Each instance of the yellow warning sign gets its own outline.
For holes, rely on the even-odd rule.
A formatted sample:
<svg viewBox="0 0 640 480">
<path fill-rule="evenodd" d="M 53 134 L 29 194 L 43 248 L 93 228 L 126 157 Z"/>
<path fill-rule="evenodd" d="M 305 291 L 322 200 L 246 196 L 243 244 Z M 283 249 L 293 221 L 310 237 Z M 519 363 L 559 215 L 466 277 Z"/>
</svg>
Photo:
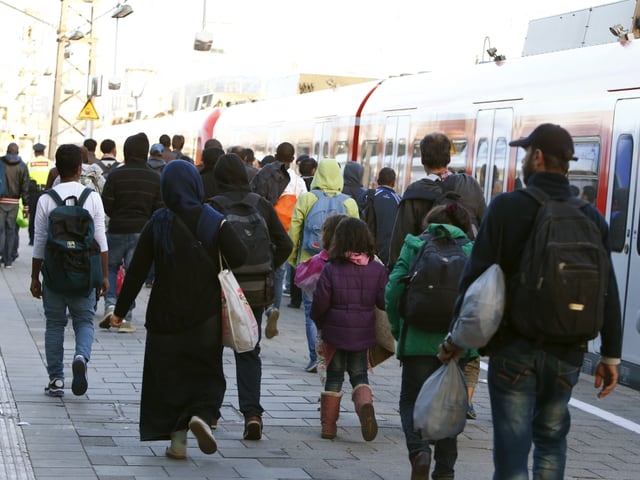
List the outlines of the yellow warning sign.
<svg viewBox="0 0 640 480">
<path fill-rule="evenodd" d="M 85 104 L 81 110 L 77 117 L 78 120 L 98 120 L 99 116 L 91 99 L 89 99 Z"/>
</svg>

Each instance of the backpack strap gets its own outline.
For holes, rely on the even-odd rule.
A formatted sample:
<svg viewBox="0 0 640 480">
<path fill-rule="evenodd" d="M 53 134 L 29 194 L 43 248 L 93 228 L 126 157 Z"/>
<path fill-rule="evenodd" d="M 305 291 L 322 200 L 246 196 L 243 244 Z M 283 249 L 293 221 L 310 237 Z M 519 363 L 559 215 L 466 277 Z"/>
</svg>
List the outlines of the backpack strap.
<svg viewBox="0 0 640 480">
<path fill-rule="evenodd" d="M 109 167 L 106 166 L 102 160 L 100 160 L 95 163 L 102 169 L 103 173 L 106 172 Z"/>
<path fill-rule="evenodd" d="M 48 194 L 55 202 L 58 206 L 63 206 L 64 202 L 58 193 L 53 189 L 49 189 L 44 192 L 44 194 Z"/>
<path fill-rule="evenodd" d="M 77 202 L 77 205 L 83 207 L 85 202 L 89 196 L 93 191 L 93 190 L 87 187 L 83 190 L 83 191 L 79 198 Z"/>
</svg>

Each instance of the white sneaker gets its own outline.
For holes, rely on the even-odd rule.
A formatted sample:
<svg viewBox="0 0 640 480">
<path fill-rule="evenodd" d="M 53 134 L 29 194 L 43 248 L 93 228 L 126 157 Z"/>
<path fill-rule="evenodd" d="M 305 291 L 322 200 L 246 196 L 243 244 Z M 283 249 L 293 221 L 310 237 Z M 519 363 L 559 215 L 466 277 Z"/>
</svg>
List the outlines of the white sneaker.
<svg viewBox="0 0 640 480">
<path fill-rule="evenodd" d="M 111 318 L 114 312 L 115 307 L 116 306 L 112 305 L 105 309 L 105 313 L 102 320 L 100 321 L 99 326 L 101 328 L 105 329 L 109 329 L 111 326 Z"/>
<path fill-rule="evenodd" d="M 131 324 L 131 322 L 125 321 L 124 320 L 118 330 L 118 333 L 133 333 L 137 331 L 136 327 Z"/>
</svg>

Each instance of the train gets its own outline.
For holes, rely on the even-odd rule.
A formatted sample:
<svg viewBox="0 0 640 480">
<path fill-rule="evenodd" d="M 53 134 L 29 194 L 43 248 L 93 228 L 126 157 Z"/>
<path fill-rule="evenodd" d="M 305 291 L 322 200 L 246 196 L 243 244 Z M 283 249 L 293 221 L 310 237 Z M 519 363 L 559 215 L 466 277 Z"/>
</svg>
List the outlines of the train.
<svg viewBox="0 0 640 480">
<path fill-rule="evenodd" d="M 401 193 L 413 181 L 425 175 L 420 159 L 419 142 L 428 132 L 443 131 L 452 141 L 452 169 L 473 175 L 482 187 L 487 203 L 500 192 L 512 190 L 522 185 L 521 163 L 525 151 L 507 146 L 511 140 L 527 135 L 540 123 L 550 122 L 562 125 L 573 136 L 577 160 L 570 162 L 569 179 L 575 193 L 594 203 L 610 224 L 613 262 L 619 287 L 624 323 L 624 335 L 620 382 L 640 390 L 640 295 L 632 293 L 640 291 L 640 173 L 639 169 L 640 121 L 640 41 L 625 41 L 504 60 L 485 62 L 470 66 L 389 78 L 328 90 L 189 113 L 174 117 L 134 122 L 95 130 L 95 138 L 112 138 L 121 143 L 127 136 L 144 130 L 154 143 L 161 133 L 181 133 L 188 139 L 187 152 L 199 160 L 201 147 L 208 138 L 218 138 L 226 148 L 235 145 L 253 148 L 257 158 L 272 153 L 280 142 L 287 141 L 295 146 L 297 154 L 307 153 L 317 159 L 336 158 L 341 165 L 348 161 L 362 162 L 365 172 L 363 184 L 373 188 L 379 170 L 386 165 L 397 171 L 396 189 Z M 596 366 L 599 343 L 597 338 L 590 345 L 583 369 L 590 374 Z"/>
</svg>

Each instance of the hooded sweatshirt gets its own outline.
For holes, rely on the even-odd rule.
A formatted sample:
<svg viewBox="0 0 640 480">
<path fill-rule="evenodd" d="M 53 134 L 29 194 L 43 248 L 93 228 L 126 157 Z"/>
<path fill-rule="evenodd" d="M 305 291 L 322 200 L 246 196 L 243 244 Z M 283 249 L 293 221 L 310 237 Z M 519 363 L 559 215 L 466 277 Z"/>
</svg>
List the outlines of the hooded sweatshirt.
<svg viewBox="0 0 640 480">
<path fill-rule="evenodd" d="M 145 224 L 151 217 L 154 211 L 163 206 L 160 188 L 160 175 L 147 165 L 147 158 L 149 150 L 149 142 L 147 137 L 143 132 L 127 138 L 124 145 L 124 165 L 112 171 L 108 177 L 103 190 L 102 196 L 105 212 L 110 218 L 108 232 L 114 234 L 127 234 L 140 233 Z"/>
<path fill-rule="evenodd" d="M 300 195 L 294 209 L 289 231 L 289 235 L 293 243 L 293 249 L 289 257 L 288 262 L 294 266 L 311 258 L 312 254 L 300 247 L 303 235 L 305 219 L 318 198 L 313 192 L 307 192 Z M 321 190 L 330 196 L 334 196 L 342 192 L 343 186 L 343 176 L 337 161 L 333 159 L 325 159 L 320 161 L 318 167 L 311 185 L 312 190 L 317 189 Z M 346 215 L 359 219 L 359 213 L 356 201 L 351 198 L 344 200 Z"/>
<path fill-rule="evenodd" d="M 24 205 L 28 205 L 29 173 L 26 165 L 18 154 L 8 153 L 0 159 L 4 163 L 0 167 L 4 168 L 7 187 L 7 193 L 4 197 L 0 198 L 0 203 L 9 203 L 17 205 L 21 197 Z"/>
<path fill-rule="evenodd" d="M 364 167 L 359 162 L 350 161 L 345 164 L 343 173 L 344 183 L 342 193 L 350 195 L 357 203 L 366 190 L 363 186 L 362 183 L 364 172 Z"/>
</svg>

